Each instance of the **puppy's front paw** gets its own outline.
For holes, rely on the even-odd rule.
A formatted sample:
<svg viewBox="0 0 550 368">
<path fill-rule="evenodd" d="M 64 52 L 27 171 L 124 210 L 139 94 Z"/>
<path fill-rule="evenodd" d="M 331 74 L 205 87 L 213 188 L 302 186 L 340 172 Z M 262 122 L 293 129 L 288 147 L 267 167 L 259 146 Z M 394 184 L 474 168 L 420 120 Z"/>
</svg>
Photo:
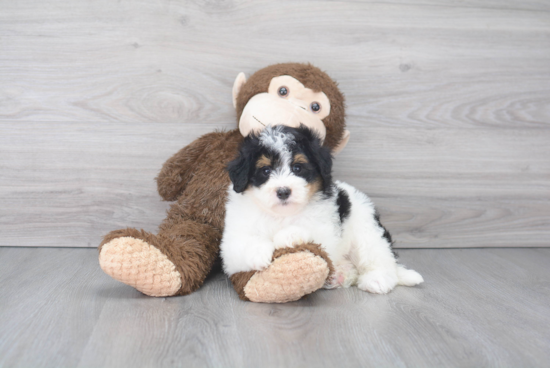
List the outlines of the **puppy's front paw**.
<svg viewBox="0 0 550 368">
<path fill-rule="evenodd" d="M 304 244 L 308 243 L 312 241 L 310 233 L 308 231 L 301 228 L 292 226 L 284 229 L 278 232 L 274 237 L 274 241 L 275 249 L 278 249 L 288 247 L 293 247 L 296 245 Z"/>
<path fill-rule="evenodd" d="M 253 270 L 260 271 L 266 268 L 271 264 L 273 253 L 273 251 L 269 249 L 264 249 L 259 248 L 252 250 L 246 255 L 245 255 L 247 267 L 248 269 Z"/>
<path fill-rule="evenodd" d="M 378 294 L 385 294 L 391 291 L 397 285 L 398 279 L 396 273 L 386 270 L 374 270 L 360 276 L 358 280 L 358 288 L 365 291 Z"/>
</svg>

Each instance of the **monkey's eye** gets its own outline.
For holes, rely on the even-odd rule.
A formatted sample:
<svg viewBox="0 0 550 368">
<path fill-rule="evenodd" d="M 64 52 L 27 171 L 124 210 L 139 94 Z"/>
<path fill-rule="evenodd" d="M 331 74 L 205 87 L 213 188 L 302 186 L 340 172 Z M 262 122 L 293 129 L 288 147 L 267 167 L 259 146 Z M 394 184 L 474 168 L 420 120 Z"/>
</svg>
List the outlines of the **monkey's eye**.
<svg viewBox="0 0 550 368">
<path fill-rule="evenodd" d="M 310 106 L 311 110 L 315 113 L 318 113 L 321 109 L 321 105 L 317 102 L 312 102 Z"/>
<path fill-rule="evenodd" d="M 287 97 L 289 92 L 288 88 L 284 86 L 283 86 L 279 88 L 278 91 L 279 96 L 283 97 Z"/>
<path fill-rule="evenodd" d="M 294 164 L 292 168 L 292 171 L 295 173 L 300 173 L 302 169 L 302 166 L 299 164 Z"/>
<path fill-rule="evenodd" d="M 269 176 L 272 170 L 269 166 L 264 166 L 266 167 L 261 168 L 261 171 L 263 175 L 267 177 L 268 176 Z"/>
</svg>

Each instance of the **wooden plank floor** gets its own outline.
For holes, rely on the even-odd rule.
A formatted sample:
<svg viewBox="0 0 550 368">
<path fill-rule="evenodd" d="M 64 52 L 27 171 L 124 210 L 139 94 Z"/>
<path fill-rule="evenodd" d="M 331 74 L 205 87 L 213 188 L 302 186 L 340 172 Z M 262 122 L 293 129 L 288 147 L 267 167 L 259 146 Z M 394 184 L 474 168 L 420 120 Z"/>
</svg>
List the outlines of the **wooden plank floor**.
<svg viewBox="0 0 550 368">
<path fill-rule="evenodd" d="M 198 367 L 395 367 L 446 367 L 469 366 L 498 367 L 549 367 L 550 360 L 550 249 L 539 248 L 509 249 L 420 249 L 400 251 L 402 262 L 422 273 L 426 281 L 422 286 L 413 288 L 399 287 L 387 296 L 372 295 L 355 289 L 321 290 L 301 301 L 281 305 L 257 304 L 240 301 L 224 275 L 218 272 L 211 275 L 201 290 L 186 297 L 150 298 L 106 276 L 98 267 L 96 249 L 2 247 L 0 251 L 0 367 Z"/>
<path fill-rule="evenodd" d="M 350 144 L 336 160 L 335 176 L 370 194 L 399 247 L 538 247 L 550 244 L 550 2 L 538 0 L 400 0 L 285 1 L 253 0 L 218 1 L 160 0 L 113 1 L 109 0 L 0 0 L 0 245 L 95 247 L 106 232 L 128 226 L 154 230 L 164 217 L 167 204 L 160 201 L 153 179 L 166 159 L 200 135 L 216 129 L 233 129 L 236 125 L 231 100 L 231 86 L 238 72 L 249 74 L 274 62 L 313 62 L 337 80 L 347 100 L 347 122 L 352 133 Z"/>
</svg>

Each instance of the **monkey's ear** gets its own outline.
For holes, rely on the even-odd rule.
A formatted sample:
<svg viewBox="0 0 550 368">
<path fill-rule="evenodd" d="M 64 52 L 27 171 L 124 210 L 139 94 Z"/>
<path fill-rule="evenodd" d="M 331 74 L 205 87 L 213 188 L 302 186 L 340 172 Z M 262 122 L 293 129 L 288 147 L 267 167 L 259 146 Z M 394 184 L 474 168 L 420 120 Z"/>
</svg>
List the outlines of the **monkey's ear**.
<svg viewBox="0 0 550 368">
<path fill-rule="evenodd" d="M 349 130 L 345 129 L 343 133 L 343 134 L 342 138 L 340 142 L 332 151 L 333 154 L 337 154 L 342 151 L 349 141 L 350 137 L 350 133 Z"/>
<path fill-rule="evenodd" d="M 233 103 L 234 108 L 236 108 L 237 100 L 238 95 L 242 87 L 246 82 L 246 77 L 244 73 L 240 72 L 237 76 L 234 82 L 232 93 Z"/>
<path fill-rule="evenodd" d="M 245 156 L 241 151 L 239 156 L 228 164 L 227 168 L 231 182 L 233 183 L 233 188 L 236 193 L 241 193 L 245 190 L 248 185 L 249 181 L 249 174 L 251 162 L 250 156 Z"/>
</svg>

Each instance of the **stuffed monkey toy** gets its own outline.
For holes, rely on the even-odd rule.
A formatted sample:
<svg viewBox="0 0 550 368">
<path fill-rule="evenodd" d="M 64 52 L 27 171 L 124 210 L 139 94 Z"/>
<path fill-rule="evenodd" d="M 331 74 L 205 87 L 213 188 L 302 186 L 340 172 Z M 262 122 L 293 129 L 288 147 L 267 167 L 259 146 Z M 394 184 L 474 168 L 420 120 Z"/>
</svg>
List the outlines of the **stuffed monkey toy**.
<svg viewBox="0 0 550 368">
<path fill-rule="evenodd" d="M 350 134 L 345 128 L 344 99 L 335 82 L 321 70 L 309 64 L 287 63 L 269 66 L 254 73 L 247 81 L 243 73 L 238 74 L 233 87 L 233 103 L 237 113 L 238 129 L 206 134 L 185 147 L 165 162 L 156 180 L 159 194 L 165 201 L 174 201 L 156 235 L 132 228 L 112 231 L 105 236 L 99 247 L 99 262 L 102 269 L 113 278 L 129 285 L 149 296 L 173 296 L 190 294 L 202 285 L 219 254 L 219 246 L 223 231 L 226 199 L 230 180 L 225 166 L 237 156 L 244 135 L 262 130 L 267 125 L 281 124 L 296 127 L 303 123 L 317 132 L 334 154 L 347 144 Z M 261 271 L 242 272 L 232 276 L 231 280 L 241 299 L 257 302 L 284 302 L 296 300 L 322 287 L 333 270 L 332 263 L 319 244 L 304 244 L 296 247 L 275 250 L 271 265 Z"/>
</svg>

